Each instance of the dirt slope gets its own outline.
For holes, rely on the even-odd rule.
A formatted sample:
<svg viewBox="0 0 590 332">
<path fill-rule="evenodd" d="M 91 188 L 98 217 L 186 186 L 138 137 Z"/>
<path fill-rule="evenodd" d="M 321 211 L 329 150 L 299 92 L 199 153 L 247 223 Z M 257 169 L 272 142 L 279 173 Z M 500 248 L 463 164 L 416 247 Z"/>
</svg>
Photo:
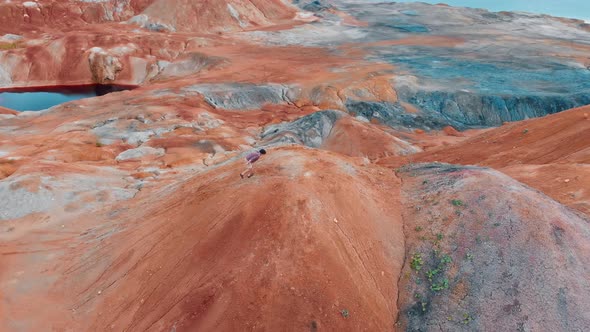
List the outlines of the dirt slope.
<svg viewBox="0 0 590 332">
<path fill-rule="evenodd" d="M 520 164 L 578 163 L 590 163 L 590 106 L 585 106 L 540 118 L 506 124 L 501 127 L 488 131 L 458 144 L 438 150 L 432 150 L 423 154 L 418 154 L 411 159 L 414 161 L 421 161 L 432 158 L 436 158 L 453 163 L 484 165 L 497 168 Z"/>
<path fill-rule="evenodd" d="M 14 115 L 18 114 L 18 112 L 11 109 L 6 108 L 4 107 L 0 107 L 0 115 Z"/>
<path fill-rule="evenodd" d="M 390 330 L 397 314 L 397 282 L 403 259 L 403 233 L 398 199 L 399 182 L 380 168 L 358 166 L 353 159 L 342 158 L 332 153 L 299 148 L 277 149 L 261 162 L 255 177 L 241 182 L 237 175 L 242 163 L 237 161 L 151 192 L 142 192 L 133 207 L 124 204 L 94 217 L 87 230 L 74 222 L 67 224 L 69 241 L 54 240 L 38 244 L 38 252 L 53 249 L 58 258 L 44 264 L 44 255 L 16 253 L 26 242 L 36 240 L 34 235 L 15 242 L 7 241 L 2 247 L 3 278 L 16 273 L 15 283 L 4 288 L 5 297 L 13 304 L 5 308 L 1 324 L 15 329 L 24 322 L 32 329 L 51 327 L 52 329 L 71 328 L 74 321 L 80 330 L 98 331 L 110 329 L 131 331 L 190 330 L 326 330 Z M 47 282 L 28 293 L 23 287 L 34 283 L 36 273 L 42 274 Z M 53 305 L 23 301 L 31 295 L 53 300 Z M 36 315 L 30 316 L 24 306 L 36 311 Z M 33 264 L 22 258 L 27 257 L 39 261 Z M 28 272 L 18 276 L 19 268 Z"/>
<path fill-rule="evenodd" d="M 177 31 L 182 31 L 204 33 L 211 33 L 219 31 L 230 31 L 271 25 L 279 21 L 294 18 L 297 8 L 288 5 L 286 1 L 276 0 L 230 0 L 226 1 L 210 0 L 193 1 L 181 0 L 156 0 L 141 13 L 147 15 L 149 19 L 172 27 Z"/>
<path fill-rule="evenodd" d="M 404 330 L 419 331 L 441 330 L 446 331 L 542 331 L 583 331 L 590 324 L 589 305 L 586 294 L 590 288 L 590 273 L 586 267 L 589 262 L 590 250 L 587 244 L 590 239 L 589 219 L 497 171 L 478 167 L 465 167 L 442 164 L 420 164 L 406 167 L 399 173 L 403 182 L 404 227 L 406 236 L 406 260 L 400 284 L 400 325 Z"/>
<path fill-rule="evenodd" d="M 407 161 L 412 162 L 438 161 L 466 165 L 479 165 L 492 167 L 505 173 L 524 183 L 542 191 L 558 201 L 586 213 L 590 213 L 590 160 L 590 107 L 586 106 L 541 118 L 506 124 L 501 127 L 486 131 L 473 137 L 452 145 L 431 150 L 410 156 Z M 400 163 L 400 159 L 390 158 L 381 162 L 385 164 L 394 165 Z"/>
</svg>

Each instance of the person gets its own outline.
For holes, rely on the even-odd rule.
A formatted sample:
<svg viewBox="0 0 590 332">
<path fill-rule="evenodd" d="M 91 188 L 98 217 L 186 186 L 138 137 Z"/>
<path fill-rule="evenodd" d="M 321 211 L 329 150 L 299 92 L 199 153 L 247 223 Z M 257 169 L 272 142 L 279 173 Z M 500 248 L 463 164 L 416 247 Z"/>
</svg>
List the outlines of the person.
<svg viewBox="0 0 590 332">
<path fill-rule="evenodd" d="M 253 163 L 259 160 L 259 159 L 262 155 L 266 154 L 266 150 L 264 149 L 259 149 L 261 150 L 257 151 L 251 153 L 246 156 L 246 170 L 245 170 L 241 173 L 240 174 L 241 178 L 244 178 L 248 173 L 247 177 L 250 178 L 253 174 L 253 170 L 252 172 L 253 167 Z"/>
</svg>

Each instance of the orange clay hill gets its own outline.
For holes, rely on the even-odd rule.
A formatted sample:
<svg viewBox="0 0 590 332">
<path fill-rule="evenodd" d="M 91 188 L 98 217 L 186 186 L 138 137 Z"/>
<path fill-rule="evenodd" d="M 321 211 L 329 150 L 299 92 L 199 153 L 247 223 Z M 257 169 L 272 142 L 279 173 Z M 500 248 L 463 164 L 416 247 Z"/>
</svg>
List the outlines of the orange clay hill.
<svg viewBox="0 0 590 332">
<path fill-rule="evenodd" d="M 344 0 L 102 1 L 12 1 L 0 3 L 0 8 L 0 102 L 0 331 L 586 331 L 590 325 L 590 111 L 587 51 L 590 47 L 590 32 L 583 21 L 524 13 L 499 12 L 417 3 L 370 3 Z M 240 179 L 248 153 L 263 148 L 268 152 L 253 164 L 253 177 Z"/>
</svg>

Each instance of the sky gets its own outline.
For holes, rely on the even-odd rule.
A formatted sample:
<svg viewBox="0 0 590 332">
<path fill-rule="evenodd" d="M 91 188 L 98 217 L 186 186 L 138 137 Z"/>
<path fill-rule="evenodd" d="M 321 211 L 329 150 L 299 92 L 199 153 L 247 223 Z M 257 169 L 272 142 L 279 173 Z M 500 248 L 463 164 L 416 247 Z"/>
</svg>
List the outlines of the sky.
<svg viewBox="0 0 590 332">
<path fill-rule="evenodd" d="M 429 0 L 423 0 L 420 2 L 434 3 L 445 3 L 452 6 L 456 6 L 480 8 L 484 8 L 493 11 L 522 11 L 547 14 L 556 16 L 583 19 L 590 23 L 590 0 L 437 0 L 433 1 Z M 392 2 L 415 2 L 408 0 L 385 0 Z"/>
</svg>

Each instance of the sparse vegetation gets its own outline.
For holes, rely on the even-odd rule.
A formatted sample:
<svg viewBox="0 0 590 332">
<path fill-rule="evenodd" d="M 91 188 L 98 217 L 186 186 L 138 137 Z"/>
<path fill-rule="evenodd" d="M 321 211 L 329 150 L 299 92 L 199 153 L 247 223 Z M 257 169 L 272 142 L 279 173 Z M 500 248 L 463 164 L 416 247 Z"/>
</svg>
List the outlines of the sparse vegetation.
<svg viewBox="0 0 590 332">
<path fill-rule="evenodd" d="M 449 288 L 449 283 L 448 278 L 445 278 L 440 281 L 441 282 L 433 283 L 430 288 L 434 291 L 436 292 L 444 290 Z"/>
<path fill-rule="evenodd" d="M 473 255 L 471 253 L 467 253 L 465 257 L 467 260 L 472 261 L 473 259 Z"/>
<path fill-rule="evenodd" d="M 423 230 L 424 229 L 420 226 L 416 226 L 415 229 L 415 231 L 419 232 Z"/>
<path fill-rule="evenodd" d="M 103 147 L 103 144 L 99 142 L 96 142 L 95 145 L 97 147 Z"/>
<path fill-rule="evenodd" d="M 347 318 L 351 315 L 350 314 L 348 310 L 346 309 L 342 309 L 340 312 L 342 316 L 342 317 Z"/>
<path fill-rule="evenodd" d="M 441 264 L 448 264 L 452 263 L 452 258 L 448 255 L 445 254 L 441 259 Z"/>
<path fill-rule="evenodd" d="M 530 131 L 528 129 L 524 129 L 522 132 L 522 134 L 526 134 Z"/>
<path fill-rule="evenodd" d="M 441 233 L 440 233 L 436 234 L 436 236 L 437 240 L 441 241 L 444 237 L 445 236 Z"/>
<path fill-rule="evenodd" d="M 412 257 L 410 265 L 413 270 L 418 271 L 422 268 L 423 262 L 422 255 L 419 253 L 415 253 Z"/>
<path fill-rule="evenodd" d="M 493 224 L 496 228 L 497 227 L 501 225 L 501 224 L 497 222 Z"/>
<path fill-rule="evenodd" d="M 438 268 L 436 269 L 427 271 L 427 276 L 428 280 L 432 282 L 432 278 L 440 272 L 440 269 Z"/>
<path fill-rule="evenodd" d="M 465 313 L 464 312 L 463 317 L 462 323 L 465 324 L 465 325 L 470 323 L 473 319 L 469 313 Z"/>
<path fill-rule="evenodd" d="M 454 199 L 452 201 L 451 199 L 451 204 L 455 206 L 464 206 L 464 204 L 462 200 Z"/>
</svg>

